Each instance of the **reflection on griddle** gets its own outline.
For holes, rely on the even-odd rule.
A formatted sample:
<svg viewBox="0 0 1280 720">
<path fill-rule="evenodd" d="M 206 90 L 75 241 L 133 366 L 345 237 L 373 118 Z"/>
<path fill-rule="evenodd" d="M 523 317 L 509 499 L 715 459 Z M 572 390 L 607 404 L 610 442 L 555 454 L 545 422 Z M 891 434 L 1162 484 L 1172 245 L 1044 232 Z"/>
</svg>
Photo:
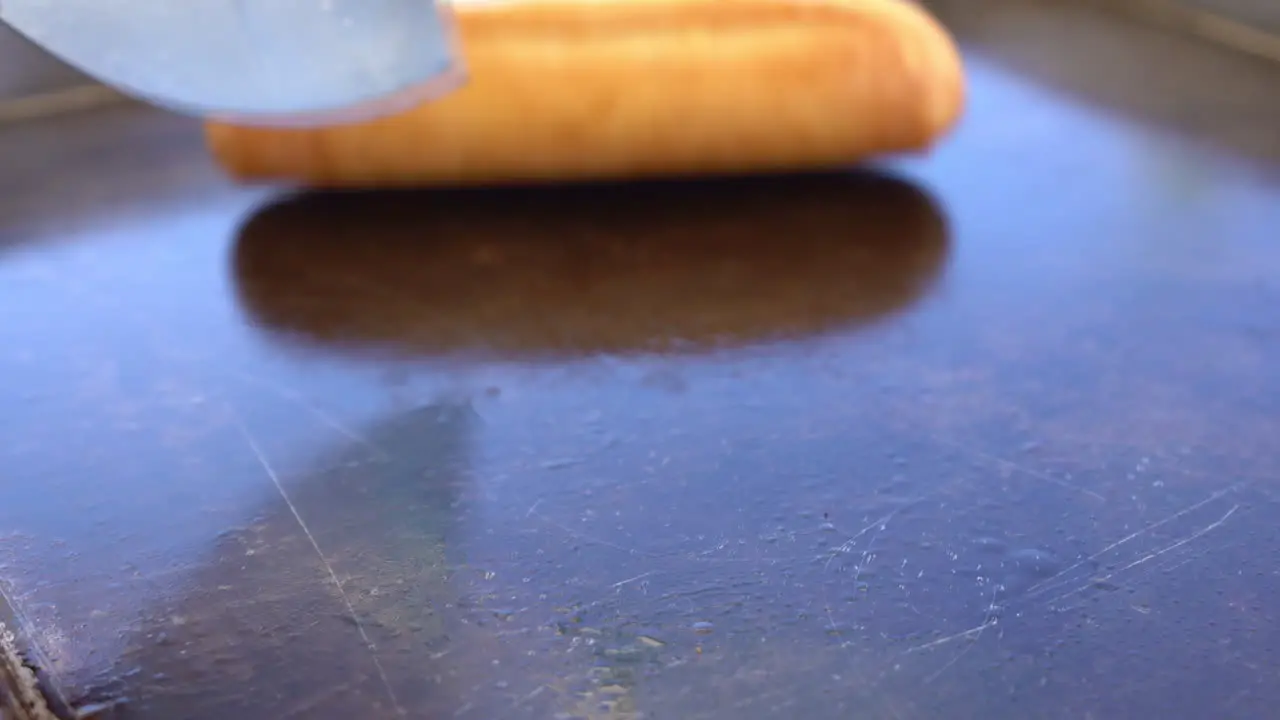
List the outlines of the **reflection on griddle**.
<svg viewBox="0 0 1280 720">
<path fill-rule="evenodd" d="M 361 440 L 318 459 L 313 470 L 283 483 L 289 491 L 239 528 L 228 529 L 204 565 L 189 572 L 185 591 L 175 602 L 147 609 L 114 673 L 84 701 L 104 708 L 101 718 L 216 720 L 275 720 L 316 717 L 374 720 L 407 716 L 427 718 L 459 705 L 452 685 L 462 654 L 449 652 L 467 631 L 449 618 L 457 599 L 451 587 L 447 545 L 464 513 L 473 409 L 466 405 L 444 403 L 423 407 L 366 430 Z"/>
<path fill-rule="evenodd" d="M 873 321 L 918 299 L 941 274 L 949 250 L 945 219 L 927 195 L 904 181 L 869 172 L 779 178 L 495 191 L 309 194 L 289 198 L 261 210 L 242 227 L 234 255 L 234 273 L 243 309 L 260 328 L 313 348 L 416 357 L 461 354 L 528 360 L 597 353 L 692 352 L 813 335 Z"/>
</svg>

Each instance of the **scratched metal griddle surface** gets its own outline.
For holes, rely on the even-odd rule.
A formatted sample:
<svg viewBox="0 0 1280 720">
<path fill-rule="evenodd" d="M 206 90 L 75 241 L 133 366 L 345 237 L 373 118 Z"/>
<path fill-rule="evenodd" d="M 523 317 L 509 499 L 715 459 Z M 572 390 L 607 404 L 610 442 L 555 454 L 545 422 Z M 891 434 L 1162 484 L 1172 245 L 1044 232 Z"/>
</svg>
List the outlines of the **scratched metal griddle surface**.
<svg viewBox="0 0 1280 720">
<path fill-rule="evenodd" d="M 712 184 L 492 193 L 295 197 L 230 187 L 208 166 L 192 124 L 131 106 L 0 130 L 0 428 L 0 579 L 8 624 L 56 702 L 123 719 L 440 718 L 1266 718 L 1280 702 L 1278 537 L 1280 218 L 1277 69 L 1183 40 L 1052 6 L 957 3 L 941 11 L 965 41 L 973 84 L 968 122 L 937 154 L 861 173 Z"/>
</svg>

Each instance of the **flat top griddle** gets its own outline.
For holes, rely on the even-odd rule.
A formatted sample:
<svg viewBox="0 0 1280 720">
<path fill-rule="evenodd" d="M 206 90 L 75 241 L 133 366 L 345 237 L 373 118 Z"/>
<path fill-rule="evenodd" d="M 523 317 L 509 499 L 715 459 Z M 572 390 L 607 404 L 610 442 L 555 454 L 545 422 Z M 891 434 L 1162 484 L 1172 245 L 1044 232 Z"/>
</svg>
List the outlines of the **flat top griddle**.
<svg viewBox="0 0 1280 720">
<path fill-rule="evenodd" d="M 1280 276 L 1279 70 L 1258 60 L 1076 7 L 1015 2 L 937 4 L 964 43 L 972 77 L 970 118 L 934 155 L 825 175 L 498 192 L 302 195 L 230 186 L 210 167 L 194 124 L 127 104 L 0 128 L 0 431 L 0 583 L 15 652 L 59 717 L 215 720 L 438 718 L 1263 718 L 1280 702 L 1276 514 Z"/>
</svg>

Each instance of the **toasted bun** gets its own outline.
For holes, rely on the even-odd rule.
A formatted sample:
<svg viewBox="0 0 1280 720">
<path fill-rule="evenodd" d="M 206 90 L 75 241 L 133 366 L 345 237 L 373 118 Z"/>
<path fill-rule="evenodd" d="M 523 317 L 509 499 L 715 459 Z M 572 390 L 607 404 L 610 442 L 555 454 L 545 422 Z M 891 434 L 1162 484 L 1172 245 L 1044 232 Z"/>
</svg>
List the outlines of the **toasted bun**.
<svg viewBox="0 0 1280 720">
<path fill-rule="evenodd" d="M 963 69 L 953 40 L 925 10 L 907 0 L 504 0 L 458 4 L 454 11 L 468 79 L 456 93 L 392 116 L 353 124 L 308 129 L 248 127 L 209 122 L 206 135 L 213 156 L 228 173 L 242 180 L 288 181 L 327 187 L 467 185 L 799 170 L 855 163 L 871 156 L 925 150 L 958 120 L 964 105 Z"/>
</svg>

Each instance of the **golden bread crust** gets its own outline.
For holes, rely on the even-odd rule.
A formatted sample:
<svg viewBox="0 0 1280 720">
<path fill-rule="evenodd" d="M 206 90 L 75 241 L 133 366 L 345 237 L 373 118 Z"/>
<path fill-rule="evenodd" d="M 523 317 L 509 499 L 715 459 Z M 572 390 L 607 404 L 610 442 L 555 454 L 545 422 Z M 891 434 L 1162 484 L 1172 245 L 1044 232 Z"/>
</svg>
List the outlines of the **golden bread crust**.
<svg viewBox="0 0 1280 720">
<path fill-rule="evenodd" d="M 287 180 L 315 186 L 427 186 L 732 173 L 816 168 L 855 163 L 870 156 L 925 149 L 951 128 L 963 112 L 964 84 L 960 55 L 950 37 L 924 9 L 903 0 L 507 0 L 454 5 L 455 18 L 468 76 L 467 84 L 449 96 L 392 116 L 355 124 L 309 129 L 246 127 L 210 122 L 206 137 L 215 159 L 229 174 L 244 180 Z"/>
</svg>

